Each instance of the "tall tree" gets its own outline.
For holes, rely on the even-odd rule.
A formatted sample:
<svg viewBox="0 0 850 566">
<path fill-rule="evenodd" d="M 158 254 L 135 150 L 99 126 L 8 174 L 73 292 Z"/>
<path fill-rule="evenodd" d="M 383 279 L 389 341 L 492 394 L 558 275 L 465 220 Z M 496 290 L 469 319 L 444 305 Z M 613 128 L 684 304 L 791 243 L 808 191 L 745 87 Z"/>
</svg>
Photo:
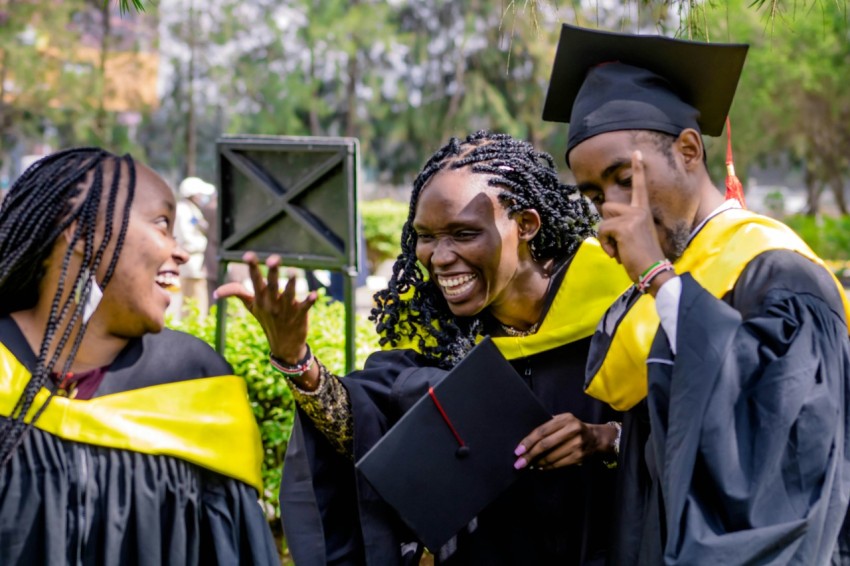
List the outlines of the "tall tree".
<svg viewBox="0 0 850 566">
<path fill-rule="evenodd" d="M 57 4 L 48 0 L 35 0 L 28 2 L 18 2 L 14 0 L 0 0 L 0 156 L 22 140 L 40 134 L 48 115 L 56 116 L 60 108 L 73 105 L 84 108 L 87 103 L 81 88 L 89 73 L 86 67 L 72 64 L 66 57 L 80 36 L 68 27 L 74 13 L 81 6 L 80 2 L 69 1 Z"/>
<path fill-rule="evenodd" d="M 801 168 L 808 195 L 807 211 L 811 214 L 818 212 L 820 197 L 826 189 L 832 191 L 838 208 L 843 214 L 848 211 L 844 190 L 844 180 L 850 170 L 850 156 L 846 153 L 850 143 L 850 95 L 844 77 L 850 61 L 850 23 L 846 9 L 842 4 L 826 2 L 800 8 L 787 19 L 768 21 L 752 13 L 743 18 L 732 6 L 737 2 L 743 11 L 743 0 L 729 0 L 729 10 L 707 10 L 706 21 L 716 40 L 747 42 L 751 46 L 731 114 L 736 137 L 735 146 L 739 170 L 745 171 L 746 164 L 782 154 Z"/>
</svg>

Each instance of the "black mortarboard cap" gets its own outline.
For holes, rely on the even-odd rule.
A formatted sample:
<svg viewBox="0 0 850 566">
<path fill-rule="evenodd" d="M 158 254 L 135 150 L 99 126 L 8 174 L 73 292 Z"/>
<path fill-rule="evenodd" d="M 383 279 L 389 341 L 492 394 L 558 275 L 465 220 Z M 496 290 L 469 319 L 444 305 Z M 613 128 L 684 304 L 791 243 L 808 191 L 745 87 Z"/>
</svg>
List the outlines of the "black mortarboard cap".
<svg viewBox="0 0 850 566">
<path fill-rule="evenodd" d="M 514 470 L 514 449 L 531 431 L 551 418 L 522 379 L 489 338 L 485 338 L 432 389 L 435 399 L 426 393 L 355 465 L 384 500 L 392 506 L 429 549 L 436 551 L 466 526 L 522 474 L 530 472 Z"/>
<path fill-rule="evenodd" d="M 631 129 L 654 130 L 676 135 L 687 128 L 693 128 L 708 136 L 721 135 L 749 46 L 742 44 L 707 43 L 674 39 L 662 36 L 625 34 L 581 28 L 563 24 L 543 113 L 543 120 L 570 123 L 567 153 L 580 142 L 601 133 Z"/>
</svg>

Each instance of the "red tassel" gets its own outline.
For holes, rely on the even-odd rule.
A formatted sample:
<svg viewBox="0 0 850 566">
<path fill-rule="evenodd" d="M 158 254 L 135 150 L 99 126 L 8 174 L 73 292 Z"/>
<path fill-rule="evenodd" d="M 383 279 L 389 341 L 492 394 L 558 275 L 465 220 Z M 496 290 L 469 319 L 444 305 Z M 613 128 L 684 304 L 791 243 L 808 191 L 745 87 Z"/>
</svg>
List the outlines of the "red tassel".
<svg viewBox="0 0 850 566">
<path fill-rule="evenodd" d="M 735 199 L 740 203 L 743 208 L 747 208 L 743 192 L 743 188 L 742 184 L 735 173 L 732 150 L 731 137 L 731 128 L 728 116 L 726 120 L 727 140 L 726 167 L 727 168 L 726 187 L 726 200 Z"/>
</svg>

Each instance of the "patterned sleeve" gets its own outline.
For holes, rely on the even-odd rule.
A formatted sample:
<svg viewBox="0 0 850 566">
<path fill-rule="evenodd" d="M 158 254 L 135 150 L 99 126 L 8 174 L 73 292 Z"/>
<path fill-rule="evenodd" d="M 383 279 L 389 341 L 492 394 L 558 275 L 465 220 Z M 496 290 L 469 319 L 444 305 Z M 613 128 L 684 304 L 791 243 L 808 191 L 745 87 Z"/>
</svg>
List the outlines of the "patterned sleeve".
<svg viewBox="0 0 850 566">
<path fill-rule="evenodd" d="M 319 369 L 319 384 L 315 391 L 306 391 L 300 388 L 292 381 L 288 380 L 293 397 L 298 406 L 311 420 L 317 428 L 327 439 L 336 451 L 353 460 L 353 419 L 350 402 L 347 391 L 341 383 L 340 378 L 332 374 L 320 361 L 316 359 Z"/>
</svg>

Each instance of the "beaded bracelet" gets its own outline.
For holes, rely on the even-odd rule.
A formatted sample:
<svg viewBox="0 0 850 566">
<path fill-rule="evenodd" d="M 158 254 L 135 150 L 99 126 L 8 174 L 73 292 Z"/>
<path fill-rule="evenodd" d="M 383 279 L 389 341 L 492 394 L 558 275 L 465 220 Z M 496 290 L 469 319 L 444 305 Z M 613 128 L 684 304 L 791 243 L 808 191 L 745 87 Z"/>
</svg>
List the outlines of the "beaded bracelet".
<svg viewBox="0 0 850 566">
<path fill-rule="evenodd" d="M 640 293 L 645 294 L 649 288 L 653 280 L 659 275 L 664 272 L 674 270 L 672 263 L 666 258 L 653 264 L 639 276 L 636 286 Z"/>
<path fill-rule="evenodd" d="M 615 439 L 612 445 L 615 455 L 619 457 L 622 431 L 622 423 L 615 421 L 609 421 L 607 424 L 614 427 L 617 432 Z"/>
<path fill-rule="evenodd" d="M 306 344 L 307 350 L 305 356 L 294 365 L 289 364 L 270 353 L 269 356 L 271 365 L 278 371 L 287 377 L 299 377 L 311 369 L 315 359 L 308 344 Z"/>
<path fill-rule="evenodd" d="M 602 461 L 607 468 L 612 469 L 616 468 L 618 464 L 618 459 L 620 451 L 620 447 L 622 431 L 622 423 L 615 421 L 608 421 L 607 425 L 613 426 L 616 430 L 616 436 L 611 446 L 614 453 L 614 458 L 609 458 L 603 457 Z"/>
</svg>

